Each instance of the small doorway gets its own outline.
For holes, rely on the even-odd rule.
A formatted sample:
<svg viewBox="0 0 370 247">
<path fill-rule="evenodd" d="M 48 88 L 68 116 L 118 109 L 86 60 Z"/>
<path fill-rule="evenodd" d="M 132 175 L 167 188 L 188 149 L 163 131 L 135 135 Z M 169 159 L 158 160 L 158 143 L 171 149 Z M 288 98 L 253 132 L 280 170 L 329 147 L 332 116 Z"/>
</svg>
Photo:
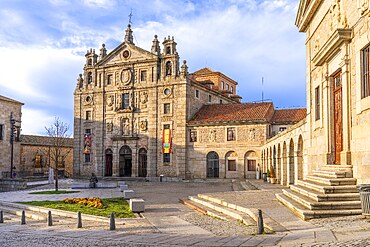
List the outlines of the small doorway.
<svg viewBox="0 0 370 247">
<path fill-rule="evenodd" d="M 113 153 L 111 149 L 107 149 L 105 152 L 105 176 L 112 176 L 112 165 Z"/>
<path fill-rule="evenodd" d="M 146 177 L 147 175 L 147 151 L 143 148 L 142 147 L 139 151 L 139 169 L 138 176 L 141 177 Z"/>
<path fill-rule="evenodd" d="M 212 151 L 213 152 L 208 153 L 207 156 L 207 178 L 218 178 L 219 176 L 219 157 L 217 153 Z"/>
<path fill-rule="evenodd" d="M 122 146 L 119 152 L 119 176 L 127 177 L 131 177 L 132 173 L 132 152 L 129 146 Z"/>
<path fill-rule="evenodd" d="M 333 76 L 334 86 L 334 164 L 339 164 L 341 163 L 340 156 L 341 151 L 343 151 L 343 132 L 342 103 L 342 88 L 341 71 Z"/>
</svg>

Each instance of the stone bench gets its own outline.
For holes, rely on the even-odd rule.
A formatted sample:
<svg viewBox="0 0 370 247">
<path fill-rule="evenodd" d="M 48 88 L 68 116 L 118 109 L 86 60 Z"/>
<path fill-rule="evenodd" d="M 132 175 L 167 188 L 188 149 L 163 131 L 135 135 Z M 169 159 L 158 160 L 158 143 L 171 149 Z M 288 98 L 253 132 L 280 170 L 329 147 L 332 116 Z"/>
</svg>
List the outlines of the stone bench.
<svg viewBox="0 0 370 247">
<path fill-rule="evenodd" d="M 128 185 L 123 185 L 123 184 L 119 186 L 122 193 L 124 190 L 128 190 Z"/>
<path fill-rule="evenodd" d="M 129 204 L 130 208 L 132 212 L 144 212 L 145 210 L 145 201 L 142 199 L 130 199 Z"/>
<path fill-rule="evenodd" d="M 89 189 L 90 187 L 90 182 L 80 182 L 78 183 L 73 183 L 71 186 L 72 189 Z M 109 182 L 107 183 L 98 183 L 100 182 L 96 183 L 96 187 L 94 188 L 115 188 L 117 187 L 116 183 Z"/>
<path fill-rule="evenodd" d="M 123 197 L 126 199 L 130 199 L 134 197 L 134 191 L 132 190 L 124 190 L 123 193 Z"/>
</svg>

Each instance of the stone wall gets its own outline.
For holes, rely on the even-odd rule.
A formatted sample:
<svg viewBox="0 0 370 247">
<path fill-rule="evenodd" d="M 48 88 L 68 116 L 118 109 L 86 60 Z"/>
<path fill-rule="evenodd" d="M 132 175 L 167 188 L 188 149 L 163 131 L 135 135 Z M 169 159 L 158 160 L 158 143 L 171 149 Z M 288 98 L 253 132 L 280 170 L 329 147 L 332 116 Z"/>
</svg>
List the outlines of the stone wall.
<svg viewBox="0 0 370 247">
<path fill-rule="evenodd" d="M 2 178 L 4 179 L 0 179 L 0 192 L 12 191 L 16 191 L 20 190 L 28 188 L 27 187 L 27 183 L 25 180 L 19 179 L 8 179 Z"/>
</svg>

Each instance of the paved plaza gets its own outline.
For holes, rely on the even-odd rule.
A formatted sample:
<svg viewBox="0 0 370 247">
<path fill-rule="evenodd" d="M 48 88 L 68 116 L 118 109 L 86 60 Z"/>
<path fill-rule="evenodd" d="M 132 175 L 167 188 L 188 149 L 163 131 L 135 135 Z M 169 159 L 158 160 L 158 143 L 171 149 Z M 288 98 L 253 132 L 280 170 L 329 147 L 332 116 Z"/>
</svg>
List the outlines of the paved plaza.
<svg viewBox="0 0 370 247">
<path fill-rule="evenodd" d="M 76 219 L 57 216 L 53 217 L 54 226 L 48 227 L 45 220 L 27 219 L 27 225 L 21 225 L 19 216 L 4 213 L 4 223 L 0 225 L 0 246 L 370 246 L 370 222 L 360 216 L 355 216 L 304 221 L 294 215 L 285 207 L 276 201 L 274 194 L 280 192 L 282 187 L 265 183 L 259 180 L 250 180 L 251 188 L 259 188 L 253 190 L 240 186 L 240 181 L 225 180 L 214 182 L 159 182 L 127 181 L 129 187 L 135 191 L 135 197 L 144 199 L 146 203 L 146 211 L 135 219 L 125 219 L 117 221 L 117 228 L 114 232 L 109 230 L 109 223 L 91 220 L 83 220 L 83 227 L 77 230 Z M 256 225 L 246 226 L 230 220 L 221 220 L 205 216 L 179 203 L 179 199 L 185 199 L 189 196 L 195 196 L 202 193 L 248 208 L 260 208 L 277 231 L 271 234 L 255 235 Z M 29 194 L 30 190 L 0 193 L 0 201 L 14 202 L 40 200 L 61 200 L 67 197 L 98 197 L 105 198 L 122 196 L 122 192 L 117 188 L 109 189 L 79 189 L 80 192 L 66 195 L 41 195 Z M 69 189 L 74 180 L 62 180 L 60 187 Z M 53 185 L 40 185 L 31 191 L 51 189 Z"/>
</svg>

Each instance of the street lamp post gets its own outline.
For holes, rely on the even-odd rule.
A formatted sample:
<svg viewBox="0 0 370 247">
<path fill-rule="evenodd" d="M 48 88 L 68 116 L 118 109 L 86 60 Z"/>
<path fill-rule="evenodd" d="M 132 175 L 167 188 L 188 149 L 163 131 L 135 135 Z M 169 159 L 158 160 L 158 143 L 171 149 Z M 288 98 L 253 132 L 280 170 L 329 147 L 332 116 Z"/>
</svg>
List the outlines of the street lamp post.
<svg viewBox="0 0 370 247">
<path fill-rule="evenodd" d="M 16 127 L 15 123 L 17 122 L 21 122 L 19 120 L 15 120 L 13 116 L 13 112 L 11 112 L 10 118 L 11 130 L 10 137 L 11 151 L 11 155 L 10 166 L 11 164 L 10 171 L 10 178 L 13 178 L 13 170 L 15 169 L 14 162 L 14 147 L 15 135 Z"/>
</svg>

